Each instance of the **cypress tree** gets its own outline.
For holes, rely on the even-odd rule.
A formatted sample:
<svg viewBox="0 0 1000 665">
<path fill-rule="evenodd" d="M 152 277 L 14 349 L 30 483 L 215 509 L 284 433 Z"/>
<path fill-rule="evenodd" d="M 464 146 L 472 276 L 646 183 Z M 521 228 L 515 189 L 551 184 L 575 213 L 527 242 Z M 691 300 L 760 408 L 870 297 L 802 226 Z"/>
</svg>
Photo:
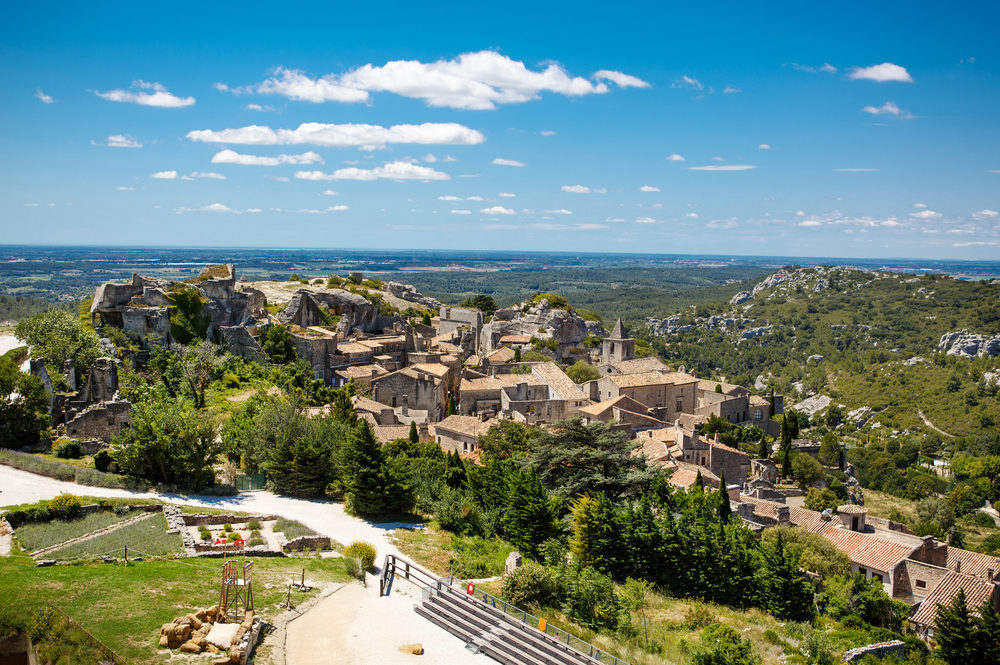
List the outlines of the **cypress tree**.
<svg viewBox="0 0 1000 665">
<path fill-rule="evenodd" d="M 534 558 L 539 556 L 541 545 L 555 534 L 555 524 L 547 493 L 534 471 L 515 471 L 510 477 L 505 515 L 505 528 L 509 541 L 519 548 L 520 552 Z"/>
<path fill-rule="evenodd" d="M 936 630 L 935 637 L 937 644 L 938 656 L 949 665 L 968 665 L 974 661 L 973 645 L 974 627 L 967 604 L 964 590 L 961 586 L 949 605 L 937 604 L 938 611 L 935 623 Z"/>
<path fill-rule="evenodd" d="M 773 418 L 775 414 L 775 400 L 774 389 L 772 386 L 769 391 L 769 418 Z"/>
<path fill-rule="evenodd" d="M 424 311 L 422 315 L 421 324 L 427 326 L 432 326 L 430 313 L 428 311 Z"/>
<path fill-rule="evenodd" d="M 699 469 L 696 476 L 694 483 L 692 487 L 700 490 L 704 490 L 704 483 L 702 475 L 700 469 Z"/>
<path fill-rule="evenodd" d="M 802 621 L 810 619 L 812 615 L 813 587 L 800 569 L 798 557 L 784 545 L 783 535 L 779 534 L 772 546 L 763 548 L 763 565 L 761 569 L 759 582 L 761 606 L 782 620 Z"/>
<path fill-rule="evenodd" d="M 974 617 L 973 622 L 975 626 L 975 631 L 973 637 L 973 649 L 982 664 L 1000 663 L 1000 617 L 992 602 L 986 601 L 979 609 L 979 617 Z"/>
<path fill-rule="evenodd" d="M 719 518 L 723 526 L 729 522 L 731 515 L 731 505 L 726 485 L 724 469 L 720 472 L 719 491 Z"/>
<path fill-rule="evenodd" d="M 378 515 L 400 513 L 410 510 L 413 505 L 412 491 L 403 485 L 393 472 L 385 456 L 381 446 L 375 439 L 369 425 L 362 421 L 351 440 L 345 446 L 343 451 L 346 493 L 347 497 L 346 507 L 349 512 L 360 515 Z"/>
<path fill-rule="evenodd" d="M 415 444 L 419 443 L 419 436 L 417 428 L 415 421 L 411 421 L 410 425 L 409 434 L 409 439 L 410 443 Z"/>
<path fill-rule="evenodd" d="M 447 415 L 453 415 L 457 414 L 457 403 L 453 394 L 449 396 L 447 406 Z"/>
</svg>

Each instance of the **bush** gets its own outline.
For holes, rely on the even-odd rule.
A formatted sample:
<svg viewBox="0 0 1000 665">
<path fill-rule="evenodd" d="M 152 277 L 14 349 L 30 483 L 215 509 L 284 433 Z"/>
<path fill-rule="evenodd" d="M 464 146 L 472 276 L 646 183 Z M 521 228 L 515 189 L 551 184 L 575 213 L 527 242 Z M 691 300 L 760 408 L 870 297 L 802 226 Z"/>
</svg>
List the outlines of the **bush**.
<svg viewBox="0 0 1000 665">
<path fill-rule="evenodd" d="M 258 535 L 252 535 L 247 544 L 251 547 L 259 546 L 265 544 L 264 540 Z"/>
<path fill-rule="evenodd" d="M 570 618 L 584 626 L 596 630 L 603 628 L 613 630 L 617 628 L 622 617 L 622 604 L 616 593 L 614 584 L 610 577 L 601 573 L 593 568 L 576 565 L 562 567 L 559 572 L 559 583 L 563 593 L 563 610 Z"/>
<path fill-rule="evenodd" d="M 100 487 L 124 489 L 137 490 L 142 490 L 147 489 L 148 485 L 139 480 L 126 476 L 111 473 L 107 473 L 93 469 L 77 469 L 75 479 L 78 484 Z"/>
<path fill-rule="evenodd" d="M 76 476 L 77 467 L 27 453 L 4 449 L 0 449 L 0 463 L 33 473 L 66 481 L 73 482 Z"/>
<path fill-rule="evenodd" d="M 247 524 L 247 528 L 253 531 L 259 531 L 261 527 L 261 523 L 257 520 L 250 520 Z"/>
<path fill-rule="evenodd" d="M 973 521 L 976 526 L 983 528 L 992 528 L 996 526 L 996 523 L 992 516 L 983 512 L 976 512 L 973 518 Z"/>
<path fill-rule="evenodd" d="M 361 563 L 361 569 L 367 571 L 373 567 L 377 554 L 375 547 L 370 543 L 363 541 L 354 541 L 344 549 L 343 554 L 344 557 L 359 559 Z"/>
<path fill-rule="evenodd" d="M 101 472 L 107 472 L 113 460 L 107 450 L 102 449 L 97 452 L 94 457 L 94 463 L 95 469 Z"/>
<path fill-rule="evenodd" d="M 551 569 L 533 562 L 528 561 L 504 577 L 501 595 L 507 600 L 513 604 L 521 607 L 532 606 L 540 607 L 557 605 L 561 594 L 557 580 Z"/>
<path fill-rule="evenodd" d="M 57 612 L 52 607 L 44 607 L 33 612 L 26 632 L 30 640 L 35 644 L 41 643 L 54 629 L 58 616 Z"/>
<path fill-rule="evenodd" d="M 761 662 L 759 656 L 754 653 L 752 643 L 747 639 L 742 638 L 732 627 L 718 623 L 714 623 L 705 629 L 700 638 L 700 644 L 693 654 L 692 662 L 696 665 L 755 665 Z"/>
<path fill-rule="evenodd" d="M 226 522 L 223 526 L 224 531 L 228 532 L 232 532 L 233 528 L 231 523 Z"/>
<path fill-rule="evenodd" d="M 78 496 L 70 494 L 61 494 L 48 502 L 48 509 L 53 519 L 67 520 L 79 517 L 82 511 L 82 502 Z"/>
<path fill-rule="evenodd" d="M 477 534 L 481 532 L 478 510 L 475 502 L 471 500 L 461 491 L 448 489 L 434 505 L 434 515 L 442 529 L 461 535 Z"/>
</svg>

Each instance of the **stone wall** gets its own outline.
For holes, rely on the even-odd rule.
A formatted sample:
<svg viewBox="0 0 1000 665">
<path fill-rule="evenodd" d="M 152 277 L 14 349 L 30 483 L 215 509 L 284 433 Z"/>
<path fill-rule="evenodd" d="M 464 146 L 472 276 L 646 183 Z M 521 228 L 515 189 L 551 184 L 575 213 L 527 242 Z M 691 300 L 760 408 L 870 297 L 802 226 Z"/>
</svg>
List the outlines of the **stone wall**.
<svg viewBox="0 0 1000 665">
<path fill-rule="evenodd" d="M 184 525 L 189 526 L 212 525 L 244 523 L 254 520 L 259 521 L 266 521 L 277 520 L 279 516 L 271 515 L 252 515 L 242 516 L 230 514 L 215 514 L 200 513 L 196 514 L 186 514 L 182 515 L 182 520 Z"/>
<path fill-rule="evenodd" d="M 116 402 L 103 402 L 93 405 L 77 415 L 65 425 L 65 435 L 72 438 L 93 439 L 105 442 L 109 441 L 123 430 L 131 427 L 131 404 L 125 400 Z"/>
<path fill-rule="evenodd" d="M 895 656 L 901 661 L 905 660 L 905 643 L 899 640 L 893 640 L 886 642 L 878 643 L 852 649 L 845 652 L 842 657 L 842 660 L 847 663 L 854 663 L 860 661 L 867 655 L 871 655 L 877 658 L 883 658 L 891 655 Z"/>
</svg>

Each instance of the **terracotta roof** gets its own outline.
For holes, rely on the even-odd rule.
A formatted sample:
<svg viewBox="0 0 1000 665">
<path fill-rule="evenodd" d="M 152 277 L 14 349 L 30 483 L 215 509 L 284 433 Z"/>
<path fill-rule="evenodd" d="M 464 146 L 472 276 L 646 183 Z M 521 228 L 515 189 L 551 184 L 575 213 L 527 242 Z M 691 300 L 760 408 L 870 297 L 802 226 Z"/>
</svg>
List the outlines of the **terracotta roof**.
<svg viewBox="0 0 1000 665">
<path fill-rule="evenodd" d="M 665 372 L 669 371 L 668 367 L 656 356 L 650 356 L 643 358 L 637 358 L 610 364 L 619 372 L 623 374 L 633 374 L 654 371 L 661 372 Z"/>
<path fill-rule="evenodd" d="M 718 486 L 719 478 L 707 468 L 681 462 L 677 464 L 677 469 L 668 477 L 668 482 L 674 485 L 687 489 L 694 485 L 698 474 L 700 472 L 705 486 Z"/>
<path fill-rule="evenodd" d="M 844 529 L 838 526 L 831 526 L 821 534 L 826 538 L 838 549 L 845 553 L 856 565 L 884 573 L 889 573 L 895 565 L 913 553 L 914 547 L 887 541 L 874 536 Z"/>
<path fill-rule="evenodd" d="M 989 569 L 993 571 L 994 579 L 1000 576 L 1000 558 L 948 546 L 947 568 L 955 571 L 957 562 L 961 560 L 961 574 L 987 579 Z"/>
<path fill-rule="evenodd" d="M 663 385 L 672 382 L 666 379 L 665 373 L 653 371 L 649 371 L 639 373 L 631 374 L 609 375 L 607 378 L 621 388 L 655 385 Z"/>
<path fill-rule="evenodd" d="M 378 441 L 385 443 L 401 438 L 405 439 L 409 437 L 410 428 L 409 425 L 382 425 L 374 424 L 372 427 L 373 434 Z"/>
<path fill-rule="evenodd" d="M 663 463 L 669 461 L 670 457 L 667 443 L 659 440 L 647 437 L 638 437 L 642 445 L 641 450 L 648 463 Z"/>
<path fill-rule="evenodd" d="M 497 420 L 493 419 L 483 422 L 479 417 L 473 416 L 451 415 L 432 426 L 435 431 L 440 430 L 471 436 L 478 437 L 486 434 L 493 425 L 497 424 Z"/>
<path fill-rule="evenodd" d="M 372 372 L 374 371 L 376 376 L 388 373 L 385 369 L 377 365 L 371 364 L 364 364 L 362 365 L 352 365 L 336 369 L 334 374 L 347 378 L 358 378 L 369 379 L 373 376 Z"/>
<path fill-rule="evenodd" d="M 569 401 L 581 401 L 590 402 L 587 397 L 573 380 L 568 377 L 556 364 L 551 363 L 541 363 L 532 367 L 532 372 L 546 383 L 555 393 L 561 399 Z"/>
<path fill-rule="evenodd" d="M 504 335 L 499 338 L 499 344 L 511 343 L 514 344 L 526 344 L 530 343 L 532 339 L 530 335 Z"/>
<path fill-rule="evenodd" d="M 867 509 L 861 506 L 854 504 L 847 504 L 838 506 L 837 511 L 840 514 L 850 515 L 857 514 L 867 514 Z"/>
<path fill-rule="evenodd" d="M 829 528 L 831 524 L 831 520 L 823 519 L 822 514 L 818 512 L 799 507 L 790 507 L 790 520 L 793 524 L 802 528 L 812 533 L 821 534 Z"/>
<path fill-rule="evenodd" d="M 749 463 L 749 456 L 744 452 L 721 443 L 710 441 L 709 445 L 715 448 L 728 452 L 743 456 L 747 458 L 747 462 Z"/>
<path fill-rule="evenodd" d="M 356 411 L 369 411 L 375 413 L 381 412 L 384 409 L 391 408 L 390 406 L 378 402 L 366 397 L 360 396 L 352 396 L 352 403 Z"/>
<path fill-rule="evenodd" d="M 493 391 L 499 392 L 504 386 L 504 383 L 493 377 L 486 377 L 482 378 L 462 378 L 459 388 L 460 392 Z"/>
<path fill-rule="evenodd" d="M 372 349 L 368 346 L 357 342 L 340 342 L 337 346 L 338 353 L 345 354 L 362 354 L 371 353 Z"/>
<path fill-rule="evenodd" d="M 599 403 L 580 408 L 579 412 L 596 417 L 597 417 L 616 407 L 635 413 L 644 412 L 647 408 L 646 406 L 626 395 L 619 395 L 619 396 Z"/>
<path fill-rule="evenodd" d="M 913 623 L 922 626 L 934 626 L 938 611 L 937 604 L 949 605 L 960 588 L 964 589 L 968 608 L 978 615 L 978 608 L 993 596 L 994 585 L 987 581 L 959 573 L 949 571 L 928 595 L 919 607 L 917 611 L 910 619 Z"/>
<path fill-rule="evenodd" d="M 440 363 L 418 363 L 411 366 L 415 370 L 428 373 L 440 378 L 450 371 L 449 367 Z"/>
<path fill-rule="evenodd" d="M 488 361 L 495 364 L 505 363 L 514 359 L 515 351 L 508 347 L 501 347 L 489 353 L 485 356 Z"/>
</svg>

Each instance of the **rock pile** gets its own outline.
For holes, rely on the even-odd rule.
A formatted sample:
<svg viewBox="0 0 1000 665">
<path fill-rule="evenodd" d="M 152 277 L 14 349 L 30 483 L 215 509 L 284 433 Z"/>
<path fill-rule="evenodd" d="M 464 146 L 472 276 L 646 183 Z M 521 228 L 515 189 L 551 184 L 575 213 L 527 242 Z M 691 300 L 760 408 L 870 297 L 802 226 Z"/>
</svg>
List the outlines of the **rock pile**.
<svg viewBox="0 0 1000 665">
<path fill-rule="evenodd" d="M 253 609 L 246 611 L 243 622 L 236 624 L 227 624 L 225 617 L 220 616 L 218 605 L 176 618 L 172 623 L 163 624 L 160 631 L 159 646 L 171 649 L 177 649 L 181 652 L 195 654 L 206 652 L 226 655 L 212 661 L 212 665 L 224 665 L 228 663 L 241 663 L 246 661 L 247 656 L 259 630 L 260 621 L 255 618 Z M 234 626 L 234 631 L 212 631 L 215 625 Z M 226 632 L 227 637 L 221 644 L 216 636 Z"/>
<path fill-rule="evenodd" d="M 184 527 L 186 526 L 183 514 L 180 507 L 172 505 L 163 505 L 163 513 L 166 520 L 168 529 L 166 533 L 178 533 L 181 535 L 183 546 L 189 553 L 193 552 L 196 545 L 195 537 Z"/>
<path fill-rule="evenodd" d="M 970 359 L 983 356 L 992 357 L 1000 355 L 1000 335 L 989 337 L 983 335 L 970 333 L 967 329 L 943 334 L 939 342 L 938 351 L 944 351 L 949 355 L 955 355 Z"/>
</svg>

